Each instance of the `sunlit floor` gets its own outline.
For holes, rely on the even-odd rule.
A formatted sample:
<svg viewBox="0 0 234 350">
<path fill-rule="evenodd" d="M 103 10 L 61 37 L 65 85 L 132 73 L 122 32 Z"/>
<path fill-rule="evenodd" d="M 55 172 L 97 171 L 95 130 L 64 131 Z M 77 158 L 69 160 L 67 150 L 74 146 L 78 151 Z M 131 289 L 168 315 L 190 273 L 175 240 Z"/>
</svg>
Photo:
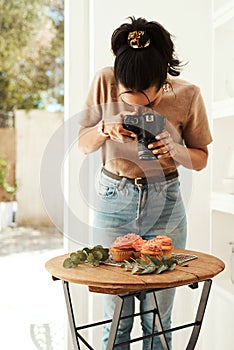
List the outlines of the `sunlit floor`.
<svg viewBox="0 0 234 350">
<path fill-rule="evenodd" d="M 30 350 L 64 350 L 64 324 L 66 319 L 64 298 L 62 288 L 60 281 L 53 281 L 50 275 L 46 270 L 44 266 L 46 261 L 55 256 L 63 253 L 63 238 L 61 234 L 52 229 L 42 229 L 24 228 L 8 228 L 0 233 L 0 269 L 1 277 L 0 300 L 0 327 L 1 331 L 0 346 L 1 350 L 13 350 L 17 349 Z"/>
</svg>

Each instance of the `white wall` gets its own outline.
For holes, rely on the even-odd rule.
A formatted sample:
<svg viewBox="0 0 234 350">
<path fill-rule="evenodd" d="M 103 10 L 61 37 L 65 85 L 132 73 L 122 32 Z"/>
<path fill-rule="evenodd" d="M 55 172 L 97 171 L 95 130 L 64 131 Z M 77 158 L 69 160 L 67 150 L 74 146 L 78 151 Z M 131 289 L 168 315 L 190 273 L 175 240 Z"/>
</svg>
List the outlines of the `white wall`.
<svg viewBox="0 0 234 350">
<path fill-rule="evenodd" d="M 67 14 L 67 39 L 69 43 L 66 53 L 67 59 L 66 67 L 67 85 L 67 119 L 71 117 L 82 109 L 82 102 L 93 74 L 98 69 L 106 65 L 111 65 L 113 61 L 112 54 L 110 50 L 110 38 L 114 29 L 126 20 L 127 16 L 144 17 L 149 20 L 155 20 L 161 22 L 176 38 L 175 42 L 179 56 L 183 60 L 189 62 L 181 76 L 199 85 L 203 93 L 209 114 L 211 103 L 212 37 L 211 16 L 211 0 L 206 1 L 200 0 L 179 0 L 175 1 L 147 0 L 143 2 L 139 0 L 119 0 L 115 2 L 107 0 L 86 1 L 82 0 L 74 2 L 66 0 Z M 192 190 L 192 196 L 188 204 L 189 234 L 188 247 L 195 250 L 208 251 L 209 247 L 210 216 L 209 205 L 210 181 L 210 168 L 208 167 L 205 171 L 193 174 Z M 79 217 L 78 210 L 84 210 L 84 216 L 88 215 L 83 206 L 81 196 L 74 190 L 77 186 L 77 173 L 84 159 L 74 148 L 70 153 L 69 164 L 69 170 L 67 178 L 69 203 Z M 76 232 L 78 238 L 81 230 L 83 234 L 89 235 L 87 226 L 80 225 L 80 231 L 69 214 L 65 212 L 66 223 L 65 228 L 66 233 Z M 89 306 L 91 319 L 93 310 L 97 318 L 101 315 L 100 301 L 98 296 L 89 295 Z M 176 320 L 184 312 L 188 312 L 188 307 L 180 308 L 184 305 L 183 294 L 178 299 L 175 310 Z M 68 241 L 69 252 L 75 248 L 73 233 L 71 233 L 72 240 Z M 175 349 L 181 348 L 180 338 L 175 345 Z M 87 296 L 84 292 L 82 296 L 86 305 Z M 203 350 L 201 338 L 198 349 Z M 189 299 L 187 305 L 193 305 Z M 95 335 L 95 341 L 101 335 Z M 96 167 L 91 164 L 91 169 Z"/>
<path fill-rule="evenodd" d="M 17 160 L 16 167 L 16 178 L 18 185 L 18 190 L 16 196 L 18 206 L 17 209 L 16 220 L 18 225 L 50 226 L 54 224 L 50 219 L 43 201 L 40 184 L 41 184 L 41 166 L 43 157 L 48 143 L 55 133 L 58 128 L 62 125 L 64 116 L 63 113 L 51 113 L 46 111 L 34 110 L 27 112 L 19 109 L 16 113 L 16 145 L 17 143 L 16 156 Z M 49 199 L 53 202 L 54 211 L 57 213 L 56 224 L 60 229 L 63 225 L 63 219 L 62 215 L 63 209 L 63 203 L 58 201 L 56 196 Z M 44 175 L 47 178 L 53 166 L 53 158 L 50 163 L 47 164 Z"/>
</svg>

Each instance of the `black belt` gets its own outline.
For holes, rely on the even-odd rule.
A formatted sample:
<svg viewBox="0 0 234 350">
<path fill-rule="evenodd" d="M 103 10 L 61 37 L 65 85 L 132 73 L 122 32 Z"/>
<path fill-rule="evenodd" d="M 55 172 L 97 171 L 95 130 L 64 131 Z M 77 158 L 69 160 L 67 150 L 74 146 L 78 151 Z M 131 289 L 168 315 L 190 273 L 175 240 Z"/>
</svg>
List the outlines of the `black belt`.
<svg viewBox="0 0 234 350">
<path fill-rule="evenodd" d="M 120 181 L 124 178 L 125 178 L 131 183 L 137 186 L 144 186 L 148 184 L 152 184 L 162 182 L 168 181 L 178 177 L 178 173 L 177 170 L 164 176 L 165 177 L 155 176 L 149 177 L 145 177 L 129 178 L 124 176 L 120 176 L 109 171 L 104 168 L 103 167 L 102 171 L 104 174 L 113 179 L 115 179 Z"/>
</svg>

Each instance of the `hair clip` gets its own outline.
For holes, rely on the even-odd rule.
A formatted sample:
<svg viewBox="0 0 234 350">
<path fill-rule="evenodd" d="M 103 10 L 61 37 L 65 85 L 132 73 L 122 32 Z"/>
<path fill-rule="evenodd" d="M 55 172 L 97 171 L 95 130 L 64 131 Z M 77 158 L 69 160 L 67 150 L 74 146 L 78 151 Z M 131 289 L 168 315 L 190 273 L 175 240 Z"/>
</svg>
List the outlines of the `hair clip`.
<svg viewBox="0 0 234 350">
<path fill-rule="evenodd" d="M 144 32 L 146 31 L 132 31 L 134 32 L 129 32 L 128 37 L 128 42 L 129 46 L 135 49 L 139 49 L 148 47 L 150 44 L 150 40 L 149 36 Z"/>
</svg>

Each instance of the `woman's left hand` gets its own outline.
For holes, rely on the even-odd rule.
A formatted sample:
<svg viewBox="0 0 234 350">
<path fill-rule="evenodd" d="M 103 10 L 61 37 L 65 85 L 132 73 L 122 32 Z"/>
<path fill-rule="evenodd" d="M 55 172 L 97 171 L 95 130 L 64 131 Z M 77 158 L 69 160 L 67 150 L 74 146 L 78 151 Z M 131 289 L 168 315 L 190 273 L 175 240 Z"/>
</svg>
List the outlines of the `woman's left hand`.
<svg viewBox="0 0 234 350">
<path fill-rule="evenodd" d="M 164 131 L 155 137 L 156 141 L 152 143 L 149 144 L 148 147 L 152 152 L 153 154 L 157 155 L 157 158 L 160 159 L 168 158 L 173 157 L 177 154 L 176 148 L 176 144 L 168 131 L 164 130 Z"/>
</svg>

